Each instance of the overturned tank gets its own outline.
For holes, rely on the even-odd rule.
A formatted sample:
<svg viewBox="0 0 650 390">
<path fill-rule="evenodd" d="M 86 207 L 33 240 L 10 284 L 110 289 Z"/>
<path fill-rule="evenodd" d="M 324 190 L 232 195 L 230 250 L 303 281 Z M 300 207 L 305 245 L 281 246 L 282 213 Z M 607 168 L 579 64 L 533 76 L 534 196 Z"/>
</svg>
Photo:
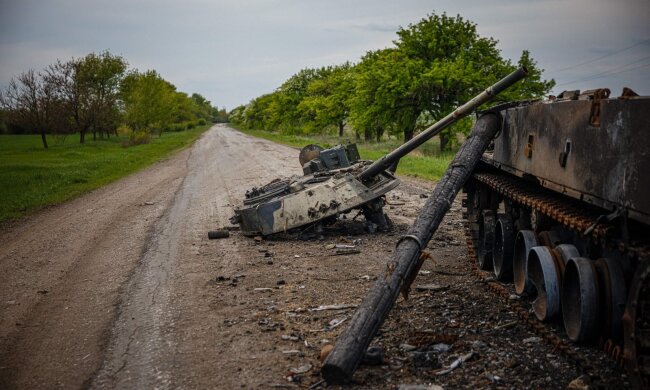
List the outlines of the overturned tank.
<svg viewBox="0 0 650 390">
<path fill-rule="evenodd" d="M 336 220 L 340 214 L 344 214 L 356 209 L 361 210 L 374 229 L 382 230 L 388 227 L 389 221 L 383 210 L 385 194 L 397 186 L 399 181 L 394 174 L 394 169 L 401 158 L 458 120 L 468 115 L 502 91 L 525 76 L 527 72 L 524 68 L 520 68 L 485 90 L 477 96 L 396 149 L 374 162 L 361 160 L 355 145 L 341 145 L 325 150 L 311 144 L 300 151 L 300 162 L 303 167 L 304 176 L 285 179 L 277 179 L 259 188 L 254 188 L 246 192 L 243 207 L 236 210 L 230 222 L 240 225 L 243 234 L 265 236 L 288 231 L 302 227 L 314 226 L 318 229 L 323 224 Z"/>
</svg>

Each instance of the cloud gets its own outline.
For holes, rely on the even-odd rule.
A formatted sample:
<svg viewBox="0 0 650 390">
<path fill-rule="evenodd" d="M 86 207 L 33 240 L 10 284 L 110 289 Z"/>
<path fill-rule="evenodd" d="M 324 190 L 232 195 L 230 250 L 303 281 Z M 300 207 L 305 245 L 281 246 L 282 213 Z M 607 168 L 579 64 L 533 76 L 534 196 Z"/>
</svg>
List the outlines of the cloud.
<svg viewBox="0 0 650 390">
<path fill-rule="evenodd" d="M 171 0 L 107 1 L 60 0 L 56 2 L 0 0 L 0 87 L 12 76 L 29 68 L 39 69 L 55 61 L 107 49 L 124 56 L 134 68 L 157 70 L 182 91 L 200 93 L 216 104 L 233 107 L 274 89 L 287 78 L 304 67 L 315 67 L 357 60 L 367 51 L 392 46 L 397 28 L 416 22 L 431 12 L 457 14 L 477 23 L 479 34 L 496 38 L 505 57 L 516 60 L 524 49 L 528 49 L 543 68 L 550 69 L 566 67 L 610 53 L 650 37 L 650 6 L 647 0 L 537 0 L 533 1 L 505 0 L 484 1 L 426 0 L 344 0 L 321 1 L 311 0 L 191 0 L 180 2 Z M 547 73 L 560 82 L 569 82 L 628 63 L 648 53 L 648 46 L 641 45 L 635 48 L 593 63 L 558 73 Z M 639 69 L 589 81 L 615 88 L 627 82 L 640 93 L 650 93 L 647 69 Z"/>
</svg>

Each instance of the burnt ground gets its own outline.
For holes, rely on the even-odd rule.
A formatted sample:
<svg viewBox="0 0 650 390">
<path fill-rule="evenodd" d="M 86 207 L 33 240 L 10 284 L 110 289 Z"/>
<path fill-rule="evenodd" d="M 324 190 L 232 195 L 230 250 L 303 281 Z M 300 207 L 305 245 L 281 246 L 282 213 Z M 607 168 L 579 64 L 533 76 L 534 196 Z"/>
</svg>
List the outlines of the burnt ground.
<svg viewBox="0 0 650 390">
<path fill-rule="evenodd" d="M 362 222 L 349 220 L 325 232 L 323 237 L 304 240 L 294 235 L 256 240 L 233 230 L 227 239 L 208 240 L 207 231 L 225 226 L 246 190 L 279 176 L 300 173 L 296 150 L 250 137 L 223 126 L 215 126 L 190 149 L 152 167 L 82 197 L 20 221 L 0 232 L 0 308 L 0 388 L 321 388 L 319 352 L 337 338 L 391 256 L 398 237 L 405 232 L 435 185 L 408 177 L 387 197 L 387 211 L 396 227 L 389 233 L 366 234 Z M 460 202 L 458 198 L 427 249 L 433 257 L 423 265 L 407 300 L 400 298 L 372 344 L 381 348 L 383 364 L 360 366 L 351 388 L 393 388 L 409 384 L 433 384 L 448 388 L 564 388 L 581 375 L 577 367 L 520 321 L 505 299 L 496 296 L 469 269 Z M 606 387 L 625 387 L 625 375 L 603 354 L 590 347 L 582 347 Z M 471 357 L 447 375 L 437 375 L 440 369 L 471 353 Z M 359 254 L 336 255 L 335 244 L 354 245 Z M 325 305 L 351 306 L 336 310 L 313 310 Z"/>
</svg>

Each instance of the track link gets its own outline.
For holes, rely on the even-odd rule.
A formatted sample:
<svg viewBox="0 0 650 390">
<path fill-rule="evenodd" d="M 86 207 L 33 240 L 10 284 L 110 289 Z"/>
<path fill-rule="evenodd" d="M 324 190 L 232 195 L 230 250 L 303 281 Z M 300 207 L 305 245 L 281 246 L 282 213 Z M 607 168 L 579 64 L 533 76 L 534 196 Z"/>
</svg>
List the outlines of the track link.
<svg viewBox="0 0 650 390">
<path fill-rule="evenodd" d="M 473 178 L 501 196 L 519 205 L 526 206 L 568 228 L 590 238 L 601 245 L 616 249 L 637 262 L 637 276 L 631 289 L 636 297 L 630 298 L 624 319 L 625 327 L 632 327 L 627 333 L 632 335 L 631 343 L 636 347 L 626 349 L 621 344 L 610 339 L 602 342 L 602 349 L 621 367 L 626 367 L 635 386 L 639 388 L 647 388 L 650 383 L 650 368 L 646 362 L 650 362 L 650 303 L 650 246 L 646 243 L 629 245 L 615 238 L 615 227 L 607 223 L 601 223 L 602 216 L 599 212 L 576 201 L 546 190 L 537 184 L 504 174 L 486 173 L 475 173 Z M 588 358 L 571 343 L 556 335 L 551 328 L 538 321 L 523 302 L 510 300 L 511 292 L 501 283 L 491 280 L 491 274 L 480 270 L 476 262 L 477 235 L 472 224 L 468 222 L 465 229 L 470 265 L 476 278 L 486 283 L 489 290 L 502 298 L 531 330 L 549 342 L 555 352 L 559 353 L 572 361 L 583 374 L 588 375 L 596 387 L 603 383 L 600 375 L 590 362 Z"/>
</svg>

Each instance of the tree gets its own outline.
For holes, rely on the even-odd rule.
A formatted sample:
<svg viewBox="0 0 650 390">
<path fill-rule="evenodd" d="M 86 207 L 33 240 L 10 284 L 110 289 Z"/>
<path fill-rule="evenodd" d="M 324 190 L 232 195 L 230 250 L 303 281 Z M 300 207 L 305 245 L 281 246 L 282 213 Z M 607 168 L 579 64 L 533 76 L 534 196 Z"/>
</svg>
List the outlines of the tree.
<svg viewBox="0 0 650 390">
<path fill-rule="evenodd" d="M 313 115 L 311 112 L 300 109 L 300 105 L 303 100 L 308 97 L 308 93 L 309 85 L 316 80 L 322 78 L 327 71 L 325 68 L 317 69 L 306 68 L 301 70 L 283 83 L 271 97 L 268 109 L 267 116 L 271 121 L 270 126 L 285 132 L 305 132 L 304 125 L 314 119 Z"/>
<path fill-rule="evenodd" d="M 441 118 L 485 88 L 515 69 L 509 61 L 504 60 L 496 47 L 497 41 L 492 38 L 479 37 L 474 22 L 464 20 L 460 15 L 450 17 L 443 13 L 442 15 L 431 14 L 419 22 L 400 29 L 397 33 L 399 39 L 394 42 L 398 50 L 411 60 L 422 63 L 422 70 L 412 82 L 413 89 L 410 91 L 417 102 L 417 109 L 428 112 L 433 118 Z M 530 75 L 514 89 L 502 97 L 509 100 L 529 98 L 545 94 L 554 85 L 554 81 L 541 81 L 541 70 L 537 69 L 527 50 L 522 56 L 521 62 L 525 62 L 529 67 Z M 448 129 L 440 135 L 441 149 L 445 149 L 453 133 L 453 129 Z"/>
<path fill-rule="evenodd" d="M 178 119 L 178 110 L 174 110 L 175 106 L 179 99 L 174 86 L 165 80 L 155 71 L 150 70 L 143 73 L 132 71 L 122 81 L 120 92 L 123 108 L 124 121 L 135 131 L 151 131 L 157 128 L 161 132 L 164 127 L 173 122 L 174 118 Z"/>
<path fill-rule="evenodd" d="M 193 104 L 194 108 L 194 115 L 198 118 L 202 118 L 207 121 L 211 120 L 213 107 L 210 102 L 201 95 L 197 93 L 193 93 L 191 96 L 191 100 Z"/>
<path fill-rule="evenodd" d="M 66 62 L 57 61 L 57 63 L 47 68 L 47 78 L 55 86 L 57 95 L 67 106 L 66 110 L 72 119 L 71 124 L 80 135 L 80 143 L 84 143 L 87 132 L 92 130 L 95 139 L 97 131 L 101 134 L 115 128 L 119 113 L 117 105 L 119 86 L 128 64 L 122 57 L 113 55 L 106 51 L 99 54 L 92 53 L 80 59 L 72 59 Z"/>
<path fill-rule="evenodd" d="M 496 40 L 479 36 L 474 23 L 465 20 L 459 16 L 453 17 L 431 14 L 417 23 L 398 30 L 398 38 L 394 43 L 396 47 L 367 53 L 355 68 L 355 86 L 351 104 L 351 118 L 354 126 L 363 129 L 367 139 L 372 133 L 378 138 L 386 130 L 403 135 L 405 142 L 411 139 L 425 119 L 440 119 L 515 68 L 509 61 L 504 60 L 496 46 Z M 528 65 L 530 76 L 503 97 L 512 100 L 542 95 L 552 88 L 553 81 L 541 81 L 541 70 L 537 69 L 528 52 L 524 52 L 520 63 Z M 441 150 L 446 149 L 456 133 L 468 128 L 467 123 L 461 123 L 440 133 Z"/>
<path fill-rule="evenodd" d="M 365 139 L 371 139 L 373 135 L 378 141 L 386 130 L 391 130 L 403 134 L 406 141 L 412 138 L 416 122 L 421 112 L 419 96 L 414 93 L 417 76 L 422 70 L 419 62 L 410 59 L 395 49 L 385 49 L 366 54 L 356 68 L 355 75 L 355 90 L 351 102 L 351 118 L 354 126 L 363 130 Z"/>
<path fill-rule="evenodd" d="M 122 57 L 112 55 L 107 50 L 98 55 L 92 53 L 83 58 L 79 66 L 77 77 L 81 78 L 81 82 L 87 86 L 86 89 L 88 93 L 87 98 L 91 108 L 93 140 L 95 139 L 98 132 L 102 137 L 104 133 L 108 134 L 117 127 L 119 120 L 119 112 L 118 108 L 119 88 L 121 81 L 126 71 L 127 63 Z"/>
<path fill-rule="evenodd" d="M 275 102 L 280 98 L 279 93 L 275 92 L 276 93 L 267 94 L 260 96 L 252 100 L 245 108 L 243 112 L 243 119 L 242 123 L 245 127 L 272 131 L 276 131 L 283 119 L 282 117 L 283 111 L 279 108 L 281 105 Z"/>
<path fill-rule="evenodd" d="M 46 133 L 56 120 L 59 113 L 60 103 L 57 99 L 54 86 L 42 73 L 36 73 L 31 69 L 21 74 L 16 78 L 12 78 L 7 88 L 0 93 L 0 106 L 8 112 L 9 121 L 16 123 L 32 132 L 40 133 L 44 149 L 48 149 Z"/>
<path fill-rule="evenodd" d="M 314 79 L 308 84 L 306 97 L 299 104 L 298 109 L 303 112 L 305 117 L 311 119 L 311 126 L 321 131 L 328 126 L 335 125 L 338 130 L 338 136 L 342 138 L 345 125 L 346 125 L 350 110 L 350 99 L 354 91 L 353 67 L 349 62 L 342 65 L 333 67 L 323 68 L 320 73 L 320 77 Z"/>
<path fill-rule="evenodd" d="M 228 118 L 233 124 L 242 126 L 245 122 L 245 115 L 246 107 L 245 105 L 241 105 L 236 107 L 229 112 L 228 113 Z"/>
<path fill-rule="evenodd" d="M 515 69 L 510 60 L 503 59 L 494 39 L 479 36 L 475 24 L 458 16 L 453 17 L 432 13 L 417 23 L 398 30 L 394 48 L 368 52 L 355 67 L 348 63 L 335 67 L 302 70 L 285 81 L 275 92 L 255 98 L 243 111 L 237 111 L 234 120 L 242 120 L 244 127 L 295 132 L 319 132 L 336 125 L 340 136 L 348 122 L 358 136 L 362 131 L 366 139 L 380 139 L 387 132 L 393 135 L 403 135 L 404 141 L 410 140 L 418 130 L 435 119 L 439 119 Z M 524 51 L 518 63 L 529 68 L 529 77 L 499 96 L 501 100 L 515 100 L 541 97 L 553 87 L 554 81 L 542 80 L 542 73 L 528 51 Z M 459 133 L 467 131 L 471 123 L 466 119 L 439 134 L 441 151 L 448 148 Z"/>
<path fill-rule="evenodd" d="M 230 114 L 226 109 L 227 108 L 223 107 L 220 109 L 217 107 L 211 107 L 211 121 L 214 123 L 225 123 L 229 121 L 231 119 L 229 118 Z M 242 107 L 244 106 L 239 106 Z"/>
</svg>

